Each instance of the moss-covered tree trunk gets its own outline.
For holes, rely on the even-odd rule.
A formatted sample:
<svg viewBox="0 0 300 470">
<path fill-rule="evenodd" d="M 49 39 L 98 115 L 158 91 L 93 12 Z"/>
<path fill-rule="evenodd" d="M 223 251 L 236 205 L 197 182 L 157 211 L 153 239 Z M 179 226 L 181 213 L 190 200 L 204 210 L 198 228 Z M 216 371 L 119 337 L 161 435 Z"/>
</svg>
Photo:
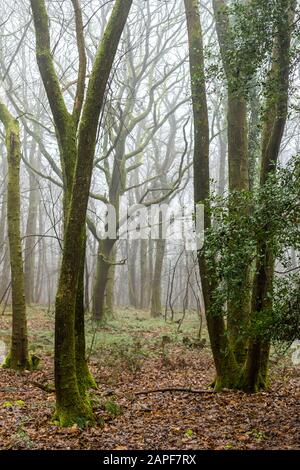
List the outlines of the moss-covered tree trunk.
<svg viewBox="0 0 300 470">
<path fill-rule="evenodd" d="M 3 266 L 2 267 L 0 281 L 0 303 L 5 300 L 6 295 L 9 282 L 8 278 L 9 266 L 9 257 L 8 252 L 9 250 L 6 243 L 7 239 L 6 235 L 7 229 L 7 208 L 6 199 L 7 201 L 6 192 L 6 188 L 2 194 L 1 203 L 0 226 L 0 254 Z M 1 171 L 3 176 L 3 182 L 7 176 L 7 158 L 4 157 L 5 152 L 5 148 L 4 144 L 0 144 L 1 167 Z"/>
<path fill-rule="evenodd" d="M 85 226 L 99 118 L 103 104 L 106 87 L 121 35 L 131 7 L 132 0 L 116 0 L 112 13 L 97 51 L 90 77 L 85 99 L 84 95 L 86 68 L 82 18 L 79 2 L 72 0 L 75 13 L 79 62 L 79 70 L 76 97 L 72 115 L 69 114 L 60 89 L 60 85 L 55 71 L 51 53 L 48 17 L 44 0 L 31 0 L 36 36 L 36 44 L 37 59 L 56 126 L 56 130 L 61 152 L 65 191 L 64 196 L 65 221 L 63 254 L 55 306 L 55 376 L 56 398 L 56 417 L 61 425 L 69 425 L 75 422 L 82 423 L 92 418 L 91 406 L 81 386 L 82 382 L 76 365 L 76 350 L 75 331 L 76 307 L 78 299 L 78 287 L 81 277 L 85 244 Z"/>
<path fill-rule="evenodd" d="M 89 370 L 86 355 L 85 328 L 85 303 L 84 294 L 85 296 L 84 287 L 85 261 L 86 239 L 83 243 L 83 248 L 81 256 L 81 263 L 78 281 L 76 302 L 75 307 L 75 343 L 76 365 L 76 373 L 79 390 L 83 395 L 88 387 L 96 387 L 96 383 L 92 375 Z M 86 235 L 84 235 L 85 239 Z"/>
<path fill-rule="evenodd" d="M 28 345 L 24 280 L 22 249 L 20 231 L 20 168 L 21 154 L 19 128 L 18 121 L 12 117 L 10 113 L 4 104 L 0 102 L 0 119 L 5 127 L 6 139 L 6 145 L 8 168 L 7 199 L 7 214 L 8 236 L 10 255 L 11 277 L 12 309 L 12 339 L 10 352 L 5 362 L 5 366 L 17 370 L 23 370 L 30 367 L 28 352 Z"/>
<path fill-rule="evenodd" d="M 205 204 L 204 217 L 204 226 L 207 230 L 211 225 L 209 210 L 207 201 L 210 195 L 209 160 L 209 127 L 206 92 L 202 32 L 199 9 L 197 0 L 185 0 L 185 6 L 187 22 L 189 43 L 189 51 L 192 97 L 194 121 L 194 196 L 195 204 Z M 238 370 L 226 334 L 223 312 L 216 313 L 211 311 L 211 297 L 214 289 L 213 280 L 213 274 L 208 268 L 204 250 L 198 251 L 198 257 L 208 330 L 217 375 L 214 388 L 219 389 L 226 387 L 234 388 L 237 384 Z"/>
<path fill-rule="evenodd" d="M 263 117 L 262 154 L 261 161 L 260 184 L 262 189 L 271 175 L 275 173 L 287 117 L 290 65 L 290 47 L 296 1 L 292 0 L 280 0 L 278 4 L 274 45 L 272 66 L 267 80 L 267 98 Z M 252 307 L 252 322 L 256 322 L 264 313 L 272 311 L 272 296 L 275 260 L 272 248 L 272 242 L 269 238 L 270 226 L 271 222 L 266 222 L 264 233 L 260 234 L 257 243 L 257 257 L 255 273 L 253 284 Z M 269 341 L 258 336 L 250 339 L 245 372 L 245 387 L 247 391 L 254 392 L 266 387 L 268 375 L 268 362 L 270 346 Z"/>
<path fill-rule="evenodd" d="M 230 34 L 231 25 L 230 24 L 226 4 L 223 0 L 213 0 L 213 4 L 218 38 L 224 70 L 226 75 L 227 85 L 227 107 L 228 151 L 229 189 L 232 192 L 249 190 L 248 134 L 247 113 L 247 103 L 245 95 L 243 79 L 239 76 L 239 72 L 231 59 L 234 54 Z M 245 332 L 249 321 L 251 292 L 251 283 L 250 266 L 245 266 L 238 284 L 229 282 L 228 286 L 227 319 L 228 317 L 227 328 L 230 342 L 238 363 L 242 365 L 246 357 L 247 339 Z"/>
</svg>

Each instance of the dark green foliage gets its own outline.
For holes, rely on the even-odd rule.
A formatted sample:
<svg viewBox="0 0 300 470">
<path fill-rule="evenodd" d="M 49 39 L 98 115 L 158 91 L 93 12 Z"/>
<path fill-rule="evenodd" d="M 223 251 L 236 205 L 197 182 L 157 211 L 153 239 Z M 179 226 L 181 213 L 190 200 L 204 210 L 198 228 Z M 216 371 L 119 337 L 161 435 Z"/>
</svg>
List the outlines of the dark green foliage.
<svg viewBox="0 0 300 470">
<path fill-rule="evenodd" d="M 271 308 L 254 312 L 254 321 L 239 334 L 254 337 L 260 337 L 286 341 L 292 341 L 299 336 L 299 310 L 300 300 L 299 296 L 300 274 L 292 268 L 288 250 L 292 247 L 297 250 L 300 242 L 300 232 L 299 228 L 300 216 L 299 204 L 300 188 L 299 176 L 300 156 L 296 156 L 286 168 L 279 169 L 276 175 L 271 175 L 263 187 L 252 191 L 234 192 L 225 198 L 213 197 L 211 203 L 211 214 L 214 222 L 212 226 L 206 233 L 206 241 L 205 254 L 210 275 L 215 277 L 216 285 L 213 295 L 213 301 L 210 308 L 213 315 L 226 315 L 226 301 L 230 300 L 238 305 L 249 287 L 242 284 L 243 274 L 246 267 L 250 266 L 254 275 L 258 243 L 262 241 L 266 242 L 274 257 L 282 268 L 276 272 L 273 289 L 266 294 L 272 299 Z M 248 214 L 245 208 L 250 208 Z"/>
</svg>

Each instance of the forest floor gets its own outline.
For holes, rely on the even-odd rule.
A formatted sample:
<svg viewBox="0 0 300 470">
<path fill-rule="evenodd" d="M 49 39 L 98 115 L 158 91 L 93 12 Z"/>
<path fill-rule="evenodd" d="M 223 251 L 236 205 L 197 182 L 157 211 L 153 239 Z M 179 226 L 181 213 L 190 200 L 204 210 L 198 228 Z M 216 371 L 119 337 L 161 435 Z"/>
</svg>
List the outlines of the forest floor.
<svg viewBox="0 0 300 470">
<path fill-rule="evenodd" d="M 29 327 L 31 350 L 41 358 L 41 363 L 37 371 L 20 374 L 0 368 L 0 449 L 103 449 L 107 450 L 170 449 L 300 449 L 299 432 L 299 386 L 300 368 L 292 365 L 289 352 L 280 355 L 274 351 L 271 358 L 271 386 L 267 392 L 253 395 L 227 391 L 218 394 L 158 391 L 146 394 L 136 394 L 142 391 L 170 387 L 183 387 L 201 390 L 209 390 L 209 385 L 214 376 L 214 368 L 209 347 L 204 347 L 196 340 L 199 326 L 197 317 L 191 314 L 187 316 L 179 333 L 177 323 L 166 322 L 162 319 L 152 320 L 146 312 L 125 309 L 118 312 L 117 318 L 100 329 L 88 322 L 87 342 L 90 366 L 99 387 L 91 392 L 97 424 L 83 430 L 75 426 L 66 430 L 56 426 L 52 419 L 55 401 L 53 390 L 53 315 L 37 307 L 29 310 Z M 0 357 L 9 338 L 11 316 L 8 311 L 0 319 Z"/>
</svg>

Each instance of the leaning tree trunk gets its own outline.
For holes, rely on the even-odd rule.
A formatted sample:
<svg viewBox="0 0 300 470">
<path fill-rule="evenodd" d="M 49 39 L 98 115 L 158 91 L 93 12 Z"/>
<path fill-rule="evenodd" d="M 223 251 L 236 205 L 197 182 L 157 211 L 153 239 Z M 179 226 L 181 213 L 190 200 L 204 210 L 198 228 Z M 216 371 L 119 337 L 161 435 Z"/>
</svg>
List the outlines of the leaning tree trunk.
<svg viewBox="0 0 300 470">
<path fill-rule="evenodd" d="M 6 134 L 6 142 L 8 169 L 7 200 L 7 213 L 8 235 L 10 254 L 11 276 L 12 308 L 12 340 L 10 352 L 5 362 L 5 366 L 17 370 L 24 370 L 30 368 L 30 364 L 28 352 L 28 345 L 24 280 L 22 249 L 20 231 L 20 167 L 21 155 L 19 129 L 18 121 L 13 118 L 4 104 L 0 103 L 0 119 L 4 125 Z"/>
</svg>

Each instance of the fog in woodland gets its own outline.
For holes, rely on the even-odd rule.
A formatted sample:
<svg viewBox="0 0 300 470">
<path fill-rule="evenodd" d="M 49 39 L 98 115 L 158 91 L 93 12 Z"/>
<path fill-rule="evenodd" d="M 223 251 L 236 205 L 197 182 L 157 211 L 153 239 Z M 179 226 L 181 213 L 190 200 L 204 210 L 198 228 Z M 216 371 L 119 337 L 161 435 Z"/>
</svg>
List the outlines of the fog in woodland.
<svg viewBox="0 0 300 470">
<path fill-rule="evenodd" d="M 58 427 L 94 425 L 98 411 L 91 399 L 95 389 L 101 392 L 101 366 L 117 354 L 113 372 L 120 358 L 147 368 L 147 348 L 159 356 L 164 368 L 172 363 L 173 354 L 186 358 L 187 368 L 179 371 L 175 384 L 168 373 L 163 381 L 144 380 L 138 389 L 181 388 L 211 393 L 226 390 L 259 393 L 272 387 L 270 368 L 277 354 L 291 365 L 291 344 L 295 369 L 299 361 L 299 180 L 300 135 L 299 130 L 299 1 L 290 0 L 0 0 L 0 356 L 4 374 L 12 370 L 52 373 L 53 377 L 32 378 L 43 389 L 49 380 L 55 396 L 52 418 Z M 189 383 L 190 351 L 197 357 L 207 355 L 209 377 Z"/>
</svg>

